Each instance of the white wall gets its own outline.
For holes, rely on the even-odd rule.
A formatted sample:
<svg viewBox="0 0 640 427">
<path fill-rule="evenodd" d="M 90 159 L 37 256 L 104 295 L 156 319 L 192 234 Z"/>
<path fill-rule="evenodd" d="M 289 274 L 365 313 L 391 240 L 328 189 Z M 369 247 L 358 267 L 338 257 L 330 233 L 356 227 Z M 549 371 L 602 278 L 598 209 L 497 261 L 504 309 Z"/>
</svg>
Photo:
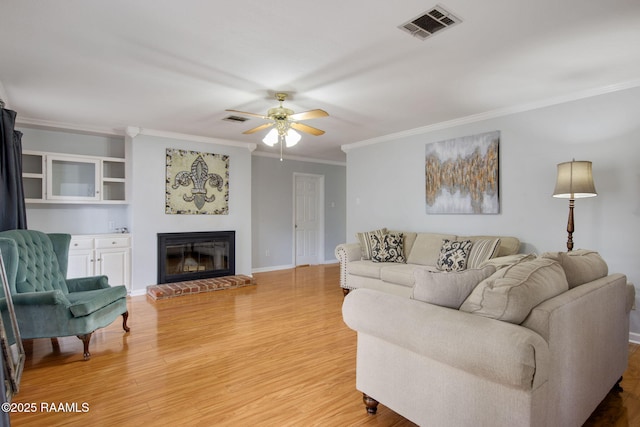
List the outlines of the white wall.
<svg viewBox="0 0 640 427">
<path fill-rule="evenodd" d="M 568 200 L 552 198 L 557 164 L 574 159 L 592 161 L 594 178 L 598 197 L 576 200 L 575 216 L 576 228 L 574 235 L 575 248 L 597 249 L 608 263 L 610 272 L 623 272 L 635 285 L 640 285 L 640 246 L 636 240 L 640 237 L 640 119 L 640 88 L 634 88 L 539 109 L 433 131 L 367 146 L 355 144 L 347 148 L 347 241 L 355 241 L 354 233 L 384 226 L 395 229 L 419 231 L 439 231 L 457 234 L 496 234 L 517 236 L 523 243 L 521 251 L 537 253 L 566 250 L 568 206 Z M 424 160 L 425 144 L 494 130 L 501 131 L 500 154 L 500 191 L 501 213 L 497 215 L 426 215 L 425 210 L 425 191 Z M 631 332 L 640 333 L 640 309 L 631 314 Z"/>
<path fill-rule="evenodd" d="M 134 293 L 142 291 L 149 285 L 157 284 L 157 233 L 196 231 L 213 231 L 236 230 L 236 274 L 251 274 L 251 153 L 248 148 L 235 146 L 140 134 L 134 137 L 131 142 L 133 172 L 130 203 L 132 214 L 131 230 L 133 237 L 132 264 L 132 289 Z M 229 215 L 175 215 L 165 214 L 166 148 L 171 148 L 206 152 L 225 155 L 229 155 Z"/>
</svg>

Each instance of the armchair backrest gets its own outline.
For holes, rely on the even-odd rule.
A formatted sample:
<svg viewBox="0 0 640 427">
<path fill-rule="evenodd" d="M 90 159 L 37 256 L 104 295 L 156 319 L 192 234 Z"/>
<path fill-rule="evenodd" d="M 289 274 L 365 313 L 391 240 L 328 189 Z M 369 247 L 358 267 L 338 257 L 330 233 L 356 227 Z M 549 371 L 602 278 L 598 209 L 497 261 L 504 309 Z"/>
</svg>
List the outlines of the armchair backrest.
<svg viewBox="0 0 640 427">
<path fill-rule="evenodd" d="M 66 234 L 56 234 L 48 235 L 42 232 L 33 230 L 8 230 L 0 233 L 0 248 L 2 252 L 12 293 L 37 292 L 56 290 L 61 290 L 64 294 L 68 294 L 68 288 L 65 280 L 67 264 L 70 235 Z"/>
</svg>

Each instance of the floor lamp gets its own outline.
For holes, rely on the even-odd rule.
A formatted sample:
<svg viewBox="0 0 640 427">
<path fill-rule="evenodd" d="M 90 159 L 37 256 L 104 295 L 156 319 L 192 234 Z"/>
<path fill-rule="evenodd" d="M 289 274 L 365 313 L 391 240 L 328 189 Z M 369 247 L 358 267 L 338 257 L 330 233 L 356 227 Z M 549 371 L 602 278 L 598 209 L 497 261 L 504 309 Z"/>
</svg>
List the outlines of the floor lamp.
<svg viewBox="0 0 640 427">
<path fill-rule="evenodd" d="M 561 163 L 557 165 L 557 179 L 553 197 L 560 198 L 569 198 L 569 215 L 567 227 L 568 236 L 567 245 L 567 250 L 570 251 L 573 249 L 574 215 L 574 206 L 576 198 L 580 198 L 593 197 L 597 196 L 593 179 L 592 170 L 592 163 L 589 161 L 574 161 Z"/>
</svg>

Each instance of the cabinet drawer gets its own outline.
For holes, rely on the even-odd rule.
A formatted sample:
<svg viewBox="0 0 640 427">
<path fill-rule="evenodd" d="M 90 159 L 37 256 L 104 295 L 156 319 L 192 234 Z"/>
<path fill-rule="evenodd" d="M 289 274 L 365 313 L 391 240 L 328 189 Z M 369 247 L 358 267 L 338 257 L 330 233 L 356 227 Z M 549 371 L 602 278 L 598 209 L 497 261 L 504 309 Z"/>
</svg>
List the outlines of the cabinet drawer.
<svg viewBox="0 0 640 427">
<path fill-rule="evenodd" d="M 93 249 L 93 239 L 80 238 L 76 238 L 72 237 L 70 243 L 70 245 L 69 250 L 84 249 Z"/>
<path fill-rule="evenodd" d="M 96 239 L 96 248 L 102 249 L 107 248 L 111 248 L 130 247 L 130 237 L 113 237 L 111 238 L 100 238 Z"/>
</svg>

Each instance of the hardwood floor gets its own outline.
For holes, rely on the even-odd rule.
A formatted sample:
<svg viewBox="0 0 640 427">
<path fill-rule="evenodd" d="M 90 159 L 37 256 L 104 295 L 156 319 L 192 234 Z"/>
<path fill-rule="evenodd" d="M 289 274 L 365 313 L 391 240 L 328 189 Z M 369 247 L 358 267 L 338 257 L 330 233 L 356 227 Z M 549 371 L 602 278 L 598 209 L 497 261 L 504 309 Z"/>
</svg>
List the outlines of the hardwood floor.
<svg viewBox="0 0 640 427">
<path fill-rule="evenodd" d="M 366 414 L 360 393 L 355 388 L 355 360 L 356 334 L 343 324 L 341 314 L 342 293 L 338 286 L 339 267 L 331 265 L 310 267 L 255 274 L 257 286 L 220 291 L 156 301 L 141 296 L 129 298 L 131 333 L 124 335 L 119 321 L 95 333 L 91 345 L 92 360 L 83 362 L 81 341 L 74 337 L 59 338 L 56 345 L 47 339 L 26 341 L 27 359 L 19 394 L 13 400 L 17 403 L 36 403 L 36 413 L 11 413 L 11 426 L 74 425 L 117 425 L 342 426 L 415 426 L 381 404 L 375 417 Z M 624 392 L 610 394 L 587 422 L 587 426 L 623 426 L 640 425 L 640 346 L 630 345 L 630 366 L 623 381 Z M 77 403 L 78 412 L 42 412 L 42 403 L 58 406 Z"/>
</svg>

